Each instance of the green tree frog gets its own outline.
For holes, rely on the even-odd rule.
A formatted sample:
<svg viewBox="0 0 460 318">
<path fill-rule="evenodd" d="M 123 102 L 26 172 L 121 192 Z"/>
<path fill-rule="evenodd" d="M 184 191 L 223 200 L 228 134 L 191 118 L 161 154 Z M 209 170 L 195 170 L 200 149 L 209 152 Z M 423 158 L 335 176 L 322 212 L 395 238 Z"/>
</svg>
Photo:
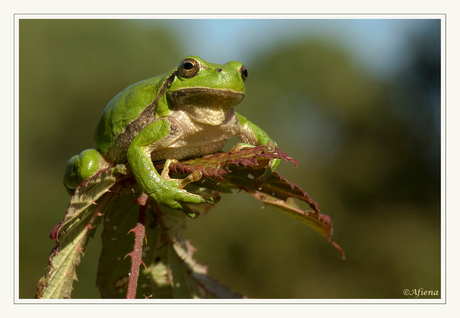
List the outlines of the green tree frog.
<svg viewBox="0 0 460 318">
<path fill-rule="evenodd" d="M 192 194 L 181 188 L 181 180 L 171 179 L 166 175 L 159 175 L 152 162 L 169 159 L 179 160 L 211 154 L 220 151 L 228 139 L 235 135 L 244 143 L 252 145 L 266 145 L 271 139 L 264 131 L 233 110 L 245 97 L 245 87 L 244 83 L 248 76 L 248 70 L 239 62 L 235 61 L 224 64 L 213 64 L 195 56 L 190 56 L 183 59 L 179 65 L 165 74 L 138 82 L 126 88 L 113 98 L 104 109 L 96 130 L 95 138 L 97 149 L 89 149 L 69 159 L 63 183 L 70 194 L 83 182 L 99 171 L 108 168 L 111 164 L 128 163 L 137 182 L 143 191 L 159 204 L 187 212 L 184 203 L 212 203 L 214 199 Z M 278 158 L 269 166 L 273 171 L 279 163 Z M 200 178 L 195 176 L 192 181 Z"/>
</svg>

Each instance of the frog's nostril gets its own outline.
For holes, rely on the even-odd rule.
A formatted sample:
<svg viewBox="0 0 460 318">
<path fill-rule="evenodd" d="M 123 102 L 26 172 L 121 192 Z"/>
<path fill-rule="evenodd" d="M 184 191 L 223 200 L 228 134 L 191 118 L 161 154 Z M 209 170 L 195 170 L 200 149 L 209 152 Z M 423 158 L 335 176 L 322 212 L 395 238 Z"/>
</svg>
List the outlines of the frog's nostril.
<svg viewBox="0 0 460 318">
<path fill-rule="evenodd" d="M 218 73 L 222 72 L 222 69 L 218 68 L 220 69 L 217 69 L 217 72 L 220 72 Z"/>
</svg>

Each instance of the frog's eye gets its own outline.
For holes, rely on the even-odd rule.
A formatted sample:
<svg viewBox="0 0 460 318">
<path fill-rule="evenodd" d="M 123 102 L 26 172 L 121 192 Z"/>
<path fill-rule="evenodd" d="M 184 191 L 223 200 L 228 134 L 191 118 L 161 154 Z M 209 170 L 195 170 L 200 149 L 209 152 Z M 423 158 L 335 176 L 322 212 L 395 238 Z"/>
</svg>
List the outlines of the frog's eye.
<svg viewBox="0 0 460 318">
<path fill-rule="evenodd" d="M 242 77 L 244 83 L 245 80 L 246 82 L 246 80 L 248 76 L 248 72 L 245 66 L 241 66 L 239 69 L 239 71 Z"/>
<path fill-rule="evenodd" d="M 186 78 L 190 78 L 194 76 L 199 72 L 200 66 L 199 62 L 193 59 L 186 59 L 181 62 L 181 63 L 179 67 L 180 74 L 181 76 Z"/>
</svg>

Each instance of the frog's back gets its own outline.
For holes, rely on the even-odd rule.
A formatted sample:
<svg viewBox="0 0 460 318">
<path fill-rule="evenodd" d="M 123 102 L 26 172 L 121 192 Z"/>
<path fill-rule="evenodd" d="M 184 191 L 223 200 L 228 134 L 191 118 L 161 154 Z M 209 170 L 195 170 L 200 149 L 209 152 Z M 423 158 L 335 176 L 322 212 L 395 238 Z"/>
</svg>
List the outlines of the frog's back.
<svg viewBox="0 0 460 318">
<path fill-rule="evenodd" d="M 103 154 L 107 154 L 110 150 L 116 144 L 118 139 L 123 135 L 128 128 L 141 114 L 145 110 L 152 108 L 148 115 L 155 117 L 155 104 L 157 95 L 161 88 L 161 85 L 166 75 L 161 75 L 156 77 L 150 78 L 131 85 L 122 91 L 113 98 L 104 109 L 98 124 L 95 136 L 96 145 Z"/>
</svg>

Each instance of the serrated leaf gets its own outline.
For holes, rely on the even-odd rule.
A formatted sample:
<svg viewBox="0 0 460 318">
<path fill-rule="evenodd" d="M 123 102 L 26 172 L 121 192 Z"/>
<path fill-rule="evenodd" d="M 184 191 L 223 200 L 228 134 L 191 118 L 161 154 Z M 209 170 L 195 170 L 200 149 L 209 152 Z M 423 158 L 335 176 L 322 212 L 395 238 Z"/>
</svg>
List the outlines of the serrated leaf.
<svg viewBox="0 0 460 318">
<path fill-rule="evenodd" d="M 112 198 L 108 195 L 104 196 L 110 187 L 123 178 L 125 172 L 125 168 L 120 166 L 102 171 L 76 189 L 65 215 L 61 223 L 54 227 L 49 236 L 57 242 L 57 244 L 50 254 L 45 276 L 40 279 L 37 288 L 36 298 L 54 299 L 61 298 L 70 298 L 73 282 L 77 278 L 76 273 L 76 267 L 79 263 L 83 252 L 87 244 L 89 239 L 94 233 L 101 218 L 101 208 Z"/>
<path fill-rule="evenodd" d="M 276 208 L 299 221 L 307 225 L 319 233 L 329 241 L 339 252 L 344 260 L 345 255 L 340 246 L 332 240 L 333 230 L 332 222 L 329 216 L 320 213 L 319 205 L 300 187 L 288 181 L 278 173 L 274 172 L 264 184 L 260 185 L 255 182 L 261 173 L 251 167 L 232 167 L 232 173 L 224 175 L 224 179 L 246 191 L 265 204 Z M 294 200 L 294 198 L 305 202 L 309 204 L 313 211 L 302 211 Z"/>
<path fill-rule="evenodd" d="M 220 179 L 224 175 L 231 172 L 229 168 L 230 165 L 242 166 L 246 167 L 251 166 L 256 169 L 263 169 L 270 159 L 280 159 L 294 163 L 296 167 L 299 163 L 276 147 L 274 151 L 268 152 L 265 146 L 258 146 L 247 149 L 243 149 L 238 151 L 220 152 L 202 157 L 188 160 L 176 163 L 170 165 L 170 170 L 173 171 L 183 173 L 191 173 L 197 170 L 200 170 L 206 178 L 215 178 Z M 155 166 L 160 169 L 162 168 L 162 164 Z"/>
<path fill-rule="evenodd" d="M 267 163 L 266 159 L 281 159 L 298 164 L 295 160 L 285 154 L 276 148 L 275 151 L 267 154 L 264 153 L 264 147 L 260 146 L 249 149 L 245 149 L 234 153 L 230 152 L 216 154 L 175 164 L 174 168 L 176 172 L 182 172 L 183 174 L 192 172 L 196 169 L 201 170 L 205 165 L 201 162 L 206 158 L 211 158 L 213 162 L 218 162 L 219 173 L 210 174 L 208 178 L 198 184 L 202 187 L 208 187 L 215 190 L 227 189 L 237 189 L 244 190 L 250 193 L 257 199 L 265 204 L 276 208 L 288 215 L 298 220 L 312 228 L 326 238 L 340 253 L 344 259 L 344 253 L 340 246 L 331 239 L 333 232 L 332 223 L 329 216 L 320 213 L 319 204 L 314 201 L 302 188 L 290 182 L 275 171 L 268 178 L 264 183 L 260 184 L 260 178 L 264 175 L 265 170 L 259 168 Z M 306 202 L 314 211 L 304 211 L 300 209 L 294 201 L 293 198 Z M 243 158 L 238 158 L 240 154 Z"/>
<path fill-rule="evenodd" d="M 182 240 L 179 231 L 184 228 L 186 219 L 188 219 L 183 212 L 158 207 L 151 201 L 147 208 L 145 227 L 146 242 L 142 251 L 142 259 L 146 267 L 141 266 L 137 286 L 137 298 L 151 297 L 156 298 L 233 298 L 241 296 L 231 292 L 206 275 L 207 269 L 192 259 L 194 248 L 187 242 Z M 139 205 L 133 203 L 140 194 L 140 190 L 135 186 L 130 190 L 126 188 L 122 191 L 124 195 L 116 195 L 110 205 L 106 205 L 106 210 L 103 223 L 104 229 L 102 236 L 103 250 L 101 254 L 97 278 L 97 284 L 103 298 L 125 298 L 131 263 L 129 257 L 124 257 L 133 251 L 133 235 L 129 232 L 136 224 L 139 211 Z"/>
<path fill-rule="evenodd" d="M 99 220 L 96 207 L 90 207 L 82 217 L 82 219 L 75 223 L 65 236 L 61 237 L 59 245 L 53 250 L 49 258 L 49 265 L 47 269 L 47 273 L 44 278 L 44 282 L 39 291 L 38 298 L 52 299 L 63 298 L 70 298 L 73 282 L 76 278 L 76 274 L 75 267 L 79 264 L 81 255 L 86 245 L 89 238 L 94 231 L 95 227 Z"/>
<path fill-rule="evenodd" d="M 320 213 L 319 206 L 302 188 L 288 181 L 278 173 L 276 171 L 272 174 L 270 176 L 266 182 L 260 185 L 255 181 L 263 174 L 263 171 L 253 169 L 252 167 L 232 167 L 232 173 L 225 175 L 224 179 L 236 186 L 247 191 L 256 190 L 267 194 L 282 200 L 286 200 L 291 197 L 293 197 L 308 203 L 315 212 Z"/>
<path fill-rule="evenodd" d="M 50 235 L 57 243 L 50 256 L 46 274 L 38 281 L 37 298 L 59 298 L 70 297 L 73 281 L 76 277 L 76 269 L 88 240 L 93 234 L 96 226 L 104 214 L 104 230 L 102 236 L 103 248 L 98 269 L 97 284 L 104 298 L 126 298 L 126 287 L 128 283 L 132 284 L 137 274 L 140 262 L 145 262 L 145 268 L 141 267 L 137 288 L 137 297 L 174 298 L 240 298 L 241 296 L 230 291 L 208 276 L 206 267 L 199 264 L 193 259 L 194 249 L 188 241 L 183 241 L 179 233 L 184 226 L 186 218 L 184 213 L 157 206 L 153 201 L 138 201 L 141 196 L 148 198 L 138 187 L 127 166 L 119 165 L 99 173 L 77 188 L 62 222 L 53 229 Z M 241 150 L 215 154 L 170 165 L 171 173 L 175 178 L 184 177 L 197 170 L 202 171 L 204 176 L 201 181 L 186 186 L 187 191 L 206 196 L 212 196 L 216 203 L 220 197 L 218 192 L 231 192 L 235 190 L 245 190 L 263 203 L 277 208 L 286 214 L 310 226 L 321 234 L 343 254 L 341 248 L 331 239 L 332 231 L 332 224 L 328 216 L 320 213 L 318 204 L 302 189 L 274 172 L 266 179 L 265 170 L 274 158 L 292 162 L 297 165 L 296 161 L 276 148 L 260 146 Z M 187 205 L 195 212 L 207 212 L 214 204 Z M 302 211 L 295 202 L 294 198 L 307 202 L 314 211 Z M 142 237 L 144 229 L 148 244 L 145 244 L 141 256 Z M 133 235 L 129 233 L 131 229 L 136 233 L 136 246 L 133 250 Z M 130 287 L 130 293 L 134 298 L 135 290 Z M 161 172 L 162 164 L 154 166 Z M 135 275 L 130 276 L 129 271 L 133 270 Z"/>
<path fill-rule="evenodd" d="M 332 223 L 329 216 L 313 211 L 302 211 L 295 203 L 290 200 L 281 200 L 258 191 L 248 191 L 251 195 L 265 204 L 272 206 L 280 210 L 289 216 L 309 226 L 319 233 L 324 237 L 338 250 L 344 260 L 345 255 L 341 247 L 331 239 L 333 232 Z"/>
</svg>

